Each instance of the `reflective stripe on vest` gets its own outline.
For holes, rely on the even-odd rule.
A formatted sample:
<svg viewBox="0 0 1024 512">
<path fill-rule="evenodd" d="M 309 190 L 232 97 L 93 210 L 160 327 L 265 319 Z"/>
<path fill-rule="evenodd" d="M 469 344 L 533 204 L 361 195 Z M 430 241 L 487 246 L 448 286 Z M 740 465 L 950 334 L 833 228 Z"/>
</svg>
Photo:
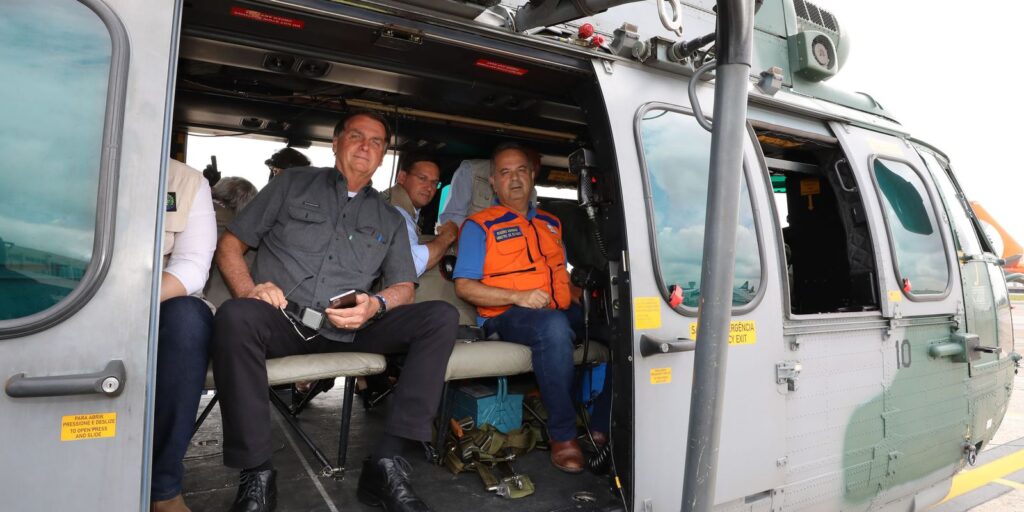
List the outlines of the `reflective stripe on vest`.
<svg viewBox="0 0 1024 512">
<path fill-rule="evenodd" d="M 481 283 L 490 286 L 521 291 L 539 289 L 548 293 L 552 298 L 549 308 L 568 309 L 570 302 L 569 278 L 566 268 L 565 254 L 562 242 L 560 221 L 552 214 L 538 209 L 531 221 L 503 206 L 495 205 L 467 218 L 483 228 L 486 238 L 486 248 Z M 480 316 L 487 318 L 498 316 L 511 306 L 479 307 L 477 309 Z"/>
</svg>

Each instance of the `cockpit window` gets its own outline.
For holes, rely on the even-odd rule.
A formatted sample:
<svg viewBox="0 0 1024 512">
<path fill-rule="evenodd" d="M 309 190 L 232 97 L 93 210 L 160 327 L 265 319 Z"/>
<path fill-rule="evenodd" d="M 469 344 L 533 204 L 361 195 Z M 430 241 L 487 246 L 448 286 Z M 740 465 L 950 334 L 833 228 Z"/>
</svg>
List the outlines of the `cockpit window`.
<svg viewBox="0 0 1024 512">
<path fill-rule="evenodd" d="M 707 199 L 711 134 L 700 127 L 691 115 L 663 109 L 650 109 L 644 113 L 638 125 L 649 188 L 649 203 L 653 220 L 653 235 L 661 277 L 666 290 L 674 285 L 680 288 L 683 307 L 696 308 L 700 298 L 701 274 Z M 761 286 L 762 272 L 758 241 L 747 183 L 743 179 L 740 200 L 739 224 L 737 228 L 733 306 L 740 306 L 751 303 Z"/>
<path fill-rule="evenodd" d="M 873 164 L 873 171 L 884 209 L 901 285 L 907 295 L 943 294 L 946 290 L 949 278 L 945 249 L 929 194 L 920 176 L 906 163 L 877 157 Z"/>
<path fill-rule="evenodd" d="M 976 256 L 983 252 L 977 233 L 967 211 L 967 204 L 953 183 L 948 173 L 948 168 L 937 159 L 934 155 L 927 151 L 918 152 L 930 170 L 939 191 L 946 205 L 946 209 L 952 220 L 952 225 L 959 248 L 965 255 Z"/>
<path fill-rule="evenodd" d="M 82 280 L 93 256 L 102 145 L 112 50 L 112 37 L 102 20 L 90 9 L 76 0 L 8 0 L 0 3 L 0 109 L 0 235 L 0 320 L 22 318 L 50 308 L 74 290 Z"/>
</svg>

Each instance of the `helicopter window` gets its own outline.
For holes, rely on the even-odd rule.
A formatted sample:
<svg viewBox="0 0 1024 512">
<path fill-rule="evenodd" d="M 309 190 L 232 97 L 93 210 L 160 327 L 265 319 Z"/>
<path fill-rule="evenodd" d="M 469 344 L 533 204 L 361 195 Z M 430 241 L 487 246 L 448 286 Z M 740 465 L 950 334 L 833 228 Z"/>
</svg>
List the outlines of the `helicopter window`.
<svg viewBox="0 0 1024 512">
<path fill-rule="evenodd" d="M 653 224 L 654 248 L 657 254 L 658 271 L 666 290 L 674 284 L 682 290 L 682 306 L 695 309 L 699 303 L 708 182 L 710 134 L 698 125 L 691 115 L 662 109 L 650 109 L 643 114 L 638 127 L 642 149 L 642 158 L 647 171 L 648 205 Z M 743 179 L 737 230 L 733 306 L 749 304 L 755 297 L 760 287 L 762 270 L 758 241 L 747 183 Z"/>
<path fill-rule="evenodd" d="M 0 321 L 21 318 L 49 309 L 70 294 L 82 282 L 93 256 L 97 219 L 97 205 L 110 68 L 113 51 L 111 34 L 101 19 L 87 6 L 77 1 L 18 1 L 0 3 L 0 61 L 4 78 L 0 83 L 0 152 L 6 172 L 0 173 Z"/>
<path fill-rule="evenodd" d="M 958 192 L 947 172 L 946 168 L 934 155 L 927 151 L 919 151 L 922 157 L 934 178 L 935 182 L 951 218 L 958 249 L 967 255 L 978 255 L 983 253 L 978 235 L 970 218 L 967 213 L 967 207 L 962 195 Z"/>
<path fill-rule="evenodd" d="M 877 188 L 884 207 L 886 223 L 889 230 L 899 278 L 904 291 L 908 296 L 945 293 L 949 279 L 949 273 L 944 246 L 927 189 L 921 177 L 906 163 L 876 157 L 872 166 Z"/>
<path fill-rule="evenodd" d="M 798 314 L 810 314 L 878 310 L 878 300 L 874 254 L 860 191 L 846 159 L 835 139 L 817 134 L 801 136 L 763 128 L 756 131 L 769 175 L 782 236 L 788 281 L 791 312 Z"/>
</svg>

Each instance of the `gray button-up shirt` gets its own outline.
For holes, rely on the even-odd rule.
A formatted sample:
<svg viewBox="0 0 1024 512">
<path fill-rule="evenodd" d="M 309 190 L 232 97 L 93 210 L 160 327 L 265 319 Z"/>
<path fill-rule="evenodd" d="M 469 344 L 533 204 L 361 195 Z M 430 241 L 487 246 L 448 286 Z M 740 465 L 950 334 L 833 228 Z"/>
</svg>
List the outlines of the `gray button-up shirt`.
<svg viewBox="0 0 1024 512">
<path fill-rule="evenodd" d="M 288 169 L 273 180 L 257 195 L 227 228 L 245 244 L 259 249 L 251 271 L 255 282 L 272 282 L 288 294 L 288 301 L 322 310 L 327 307 L 330 297 L 351 289 L 367 291 L 379 277 L 383 288 L 402 282 L 417 282 L 404 220 L 396 210 L 382 199 L 377 191 L 368 186 L 349 199 L 346 178 L 335 168 L 304 167 Z M 353 341 L 353 331 L 338 329 L 327 323 L 320 331 L 324 337 L 337 341 Z"/>
</svg>

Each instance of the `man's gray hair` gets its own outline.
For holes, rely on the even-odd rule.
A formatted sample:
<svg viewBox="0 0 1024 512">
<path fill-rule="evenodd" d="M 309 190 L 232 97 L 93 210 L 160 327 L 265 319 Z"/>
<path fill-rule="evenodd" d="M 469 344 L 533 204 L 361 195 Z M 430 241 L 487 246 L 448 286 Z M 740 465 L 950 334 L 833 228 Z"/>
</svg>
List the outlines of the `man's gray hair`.
<svg viewBox="0 0 1024 512">
<path fill-rule="evenodd" d="M 216 185 L 212 188 L 212 194 L 213 198 L 231 211 L 237 213 L 243 209 L 257 194 L 257 189 L 252 183 L 245 179 L 240 177 L 227 177 L 218 181 Z"/>
<path fill-rule="evenodd" d="M 518 142 L 512 141 L 507 141 L 499 144 L 492 153 L 490 160 L 490 166 L 491 176 L 495 173 L 496 169 L 495 164 L 495 160 L 498 155 L 504 151 L 515 150 L 523 153 L 527 160 L 530 169 L 534 172 L 539 172 L 539 167 L 540 157 L 539 153 L 535 150 Z"/>
</svg>

